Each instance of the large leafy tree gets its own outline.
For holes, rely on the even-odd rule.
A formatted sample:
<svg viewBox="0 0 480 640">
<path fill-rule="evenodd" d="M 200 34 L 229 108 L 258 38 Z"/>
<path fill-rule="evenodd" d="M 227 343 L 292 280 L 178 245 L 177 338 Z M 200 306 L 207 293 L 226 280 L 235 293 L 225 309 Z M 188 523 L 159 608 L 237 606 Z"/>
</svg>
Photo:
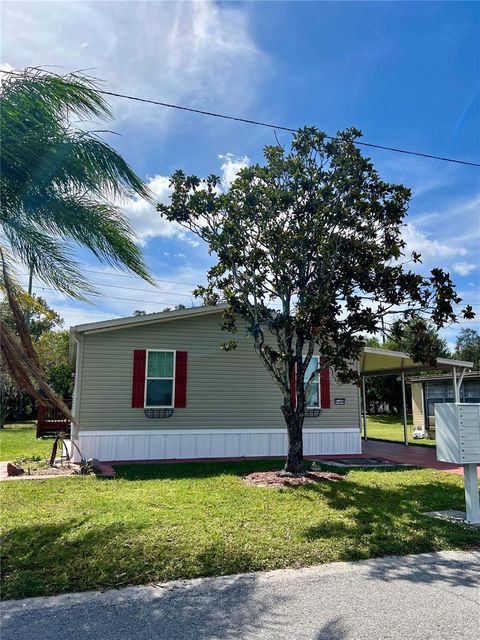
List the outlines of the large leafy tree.
<svg viewBox="0 0 480 640">
<path fill-rule="evenodd" d="M 89 121 L 111 118 L 110 110 L 94 83 L 87 77 L 73 74 L 62 76 L 28 68 L 24 73 L 13 72 L 3 75 L 0 94 L 1 104 L 0 245 L 1 275 L 0 282 L 12 311 L 18 338 L 3 323 L 1 345 L 3 361 L 19 386 L 41 401 L 47 398 L 58 405 L 55 395 L 40 375 L 39 363 L 18 303 L 21 291 L 15 282 L 13 265 L 22 265 L 34 276 L 68 295 L 82 297 L 92 289 L 72 256 L 75 244 L 86 247 L 99 259 L 132 271 L 145 279 L 149 276 L 140 251 L 134 241 L 134 234 L 120 206 L 122 199 L 134 193 L 146 198 L 151 197 L 146 186 L 119 154 L 92 130 Z"/>
<path fill-rule="evenodd" d="M 470 328 L 463 328 L 460 332 L 457 338 L 456 343 L 455 355 L 459 359 L 474 362 L 474 370 L 480 370 L 480 335 L 478 331 Z"/>
<path fill-rule="evenodd" d="M 229 304 L 222 325 L 231 332 L 238 328 L 237 318 L 245 319 L 258 355 L 278 385 L 283 400 L 281 406 L 288 433 L 288 450 L 285 473 L 302 473 L 304 468 L 302 431 L 306 406 L 306 373 L 316 346 L 323 355 L 321 367 L 330 367 L 341 381 L 358 379 L 355 362 L 363 345 L 362 334 L 379 332 L 382 317 L 401 309 L 404 315 L 427 315 L 437 327 L 456 319 L 453 306 L 461 301 L 448 274 L 441 269 L 433 269 L 429 276 L 421 276 L 401 261 L 405 245 L 401 231 L 411 192 L 405 187 L 384 182 L 368 158 L 363 157 L 354 141 L 361 133 L 352 129 L 341 132 L 332 141 L 315 128 L 304 128 L 295 135 L 289 152 L 279 144 L 264 149 L 265 165 L 258 164 L 242 169 L 228 191 L 222 193 L 220 177 L 212 175 L 203 180 L 177 171 L 171 179 L 173 191 L 170 205 L 156 205 L 163 216 L 182 225 L 207 242 L 218 262 L 208 271 L 208 284 L 195 290 L 208 304 L 224 299 Z M 236 345 L 228 340 L 225 348 L 232 348 Z M 415 254 L 410 258 L 416 262 L 421 258 Z M 312 370 L 310 380 L 320 372 Z"/>
</svg>

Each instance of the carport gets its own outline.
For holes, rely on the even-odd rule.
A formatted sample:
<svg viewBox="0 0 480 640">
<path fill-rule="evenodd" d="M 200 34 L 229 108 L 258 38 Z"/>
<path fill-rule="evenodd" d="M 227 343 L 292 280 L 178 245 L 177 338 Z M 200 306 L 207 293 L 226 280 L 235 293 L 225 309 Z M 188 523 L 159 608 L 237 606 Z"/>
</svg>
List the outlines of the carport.
<svg viewBox="0 0 480 640">
<path fill-rule="evenodd" d="M 406 399 L 405 374 L 417 373 L 421 371 L 451 371 L 454 392 L 455 402 L 460 402 L 460 389 L 465 373 L 473 367 L 473 362 L 455 360 L 448 358 L 437 358 L 434 363 L 416 363 L 407 353 L 371 347 L 364 347 L 360 362 L 360 372 L 362 380 L 362 408 L 363 436 L 364 440 L 368 440 L 365 383 L 365 378 L 392 375 L 400 375 L 402 394 L 403 418 L 404 445 L 408 446 L 407 412 Z"/>
</svg>

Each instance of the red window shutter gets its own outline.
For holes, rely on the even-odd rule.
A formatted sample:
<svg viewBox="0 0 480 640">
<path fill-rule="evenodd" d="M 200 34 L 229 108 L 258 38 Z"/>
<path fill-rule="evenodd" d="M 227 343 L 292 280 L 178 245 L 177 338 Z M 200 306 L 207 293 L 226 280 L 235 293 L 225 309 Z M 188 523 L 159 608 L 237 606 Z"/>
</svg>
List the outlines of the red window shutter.
<svg viewBox="0 0 480 640">
<path fill-rule="evenodd" d="M 187 382 L 187 352 L 183 351 L 176 351 L 175 372 L 175 402 L 174 404 L 175 408 L 186 408 Z"/>
<path fill-rule="evenodd" d="M 290 380 L 290 391 L 292 403 L 293 407 L 296 407 L 297 401 L 296 379 L 297 378 L 296 373 L 296 365 L 295 363 L 292 367 L 291 371 Z"/>
<path fill-rule="evenodd" d="M 330 408 L 331 404 L 330 395 L 330 370 L 327 366 L 327 368 L 322 368 L 320 374 L 320 384 L 321 406 L 322 409 L 326 409 Z M 323 357 L 321 360 L 322 367 L 324 363 Z"/>
<path fill-rule="evenodd" d="M 145 379 L 146 359 L 146 350 L 134 350 L 133 367 L 132 392 L 132 408 L 144 408 Z"/>
</svg>

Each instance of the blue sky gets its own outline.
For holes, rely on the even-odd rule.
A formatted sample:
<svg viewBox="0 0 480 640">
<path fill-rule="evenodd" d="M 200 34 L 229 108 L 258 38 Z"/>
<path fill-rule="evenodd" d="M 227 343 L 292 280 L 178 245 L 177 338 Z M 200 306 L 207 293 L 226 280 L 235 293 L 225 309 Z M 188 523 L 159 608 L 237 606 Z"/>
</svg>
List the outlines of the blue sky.
<svg viewBox="0 0 480 640">
<path fill-rule="evenodd" d="M 62 2 L 3 2 L 1 64 L 19 68 L 29 65 L 57 65 L 56 71 L 84 69 L 105 81 L 105 89 L 292 126 L 315 125 L 330 133 L 353 125 L 363 130 L 366 141 L 480 162 L 480 3 L 470 2 L 268 2 L 264 3 Z M 405 231 L 408 246 L 424 255 L 423 270 L 439 265 L 451 271 L 461 296 L 480 313 L 480 169 L 378 151 L 371 154 L 383 178 L 410 186 L 414 192 Z M 177 168 L 202 176 L 214 172 L 229 179 L 244 162 L 260 160 L 262 147 L 275 142 L 273 131 L 114 99 L 110 100 L 116 120 L 108 126 L 119 134 L 109 139 L 165 202 L 168 197 L 168 176 Z M 65 318 L 67 325 L 127 315 L 137 308 L 153 311 L 181 302 L 190 304 L 192 286 L 201 280 L 210 261 L 206 249 L 176 227 L 161 220 L 150 206 L 136 200 L 125 204 L 152 272 L 160 280 L 157 291 L 136 278 L 114 273 L 82 250 L 77 253 L 91 279 L 106 296 L 93 305 L 76 303 L 54 292 L 37 288 Z M 458 325 L 443 332 L 452 345 Z M 288 144 L 289 134 L 279 134 L 279 139 Z M 478 317 L 472 327 L 479 328 Z"/>
</svg>

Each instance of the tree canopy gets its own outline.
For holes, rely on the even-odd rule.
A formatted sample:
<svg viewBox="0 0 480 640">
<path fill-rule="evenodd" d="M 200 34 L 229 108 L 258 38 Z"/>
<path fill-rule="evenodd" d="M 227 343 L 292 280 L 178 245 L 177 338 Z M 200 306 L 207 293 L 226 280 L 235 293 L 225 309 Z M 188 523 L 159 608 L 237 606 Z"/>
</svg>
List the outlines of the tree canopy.
<svg viewBox="0 0 480 640">
<path fill-rule="evenodd" d="M 171 205 L 156 205 L 163 216 L 187 228 L 207 243 L 217 263 L 208 271 L 208 285 L 198 287 L 195 293 L 211 304 L 224 299 L 228 304 L 223 327 L 235 332 L 239 316 L 247 323 L 247 331 L 254 341 L 256 351 L 276 382 L 283 396 L 282 408 L 289 436 L 286 472 L 297 472 L 303 469 L 302 429 L 306 406 L 305 390 L 308 385 L 305 375 L 315 348 L 323 354 L 322 367 L 331 367 L 342 381 L 358 379 L 357 367 L 351 367 L 363 347 L 363 334 L 379 332 L 382 317 L 398 312 L 400 317 L 428 317 L 437 328 L 456 320 L 454 305 L 461 303 L 450 276 L 440 268 L 433 269 L 427 277 L 410 268 L 422 259 L 416 252 L 404 259 L 405 242 L 401 234 L 410 196 L 409 188 L 383 181 L 368 158 L 363 157 L 355 142 L 361 133 L 353 128 L 339 133 L 333 140 L 315 128 L 303 128 L 294 135 L 290 151 L 279 144 L 264 148 L 264 165 L 255 164 L 241 170 L 228 191 L 222 191 L 221 179 L 213 174 L 202 180 L 179 171 L 173 173 Z M 223 348 L 235 348 L 235 341 L 228 341 Z M 463 312 L 469 317 L 473 312 L 468 306 Z M 311 381 L 319 372 L 312 371 Z"/>
<path fill-rule="evenodd" d="M 480 370 L 480 336 L 479 332 L 471 328 L 463 328 L 458 335 L 456 342 L 455 355 L 459 359 L 473 362 L 475 370 Z"/>
</svg>

